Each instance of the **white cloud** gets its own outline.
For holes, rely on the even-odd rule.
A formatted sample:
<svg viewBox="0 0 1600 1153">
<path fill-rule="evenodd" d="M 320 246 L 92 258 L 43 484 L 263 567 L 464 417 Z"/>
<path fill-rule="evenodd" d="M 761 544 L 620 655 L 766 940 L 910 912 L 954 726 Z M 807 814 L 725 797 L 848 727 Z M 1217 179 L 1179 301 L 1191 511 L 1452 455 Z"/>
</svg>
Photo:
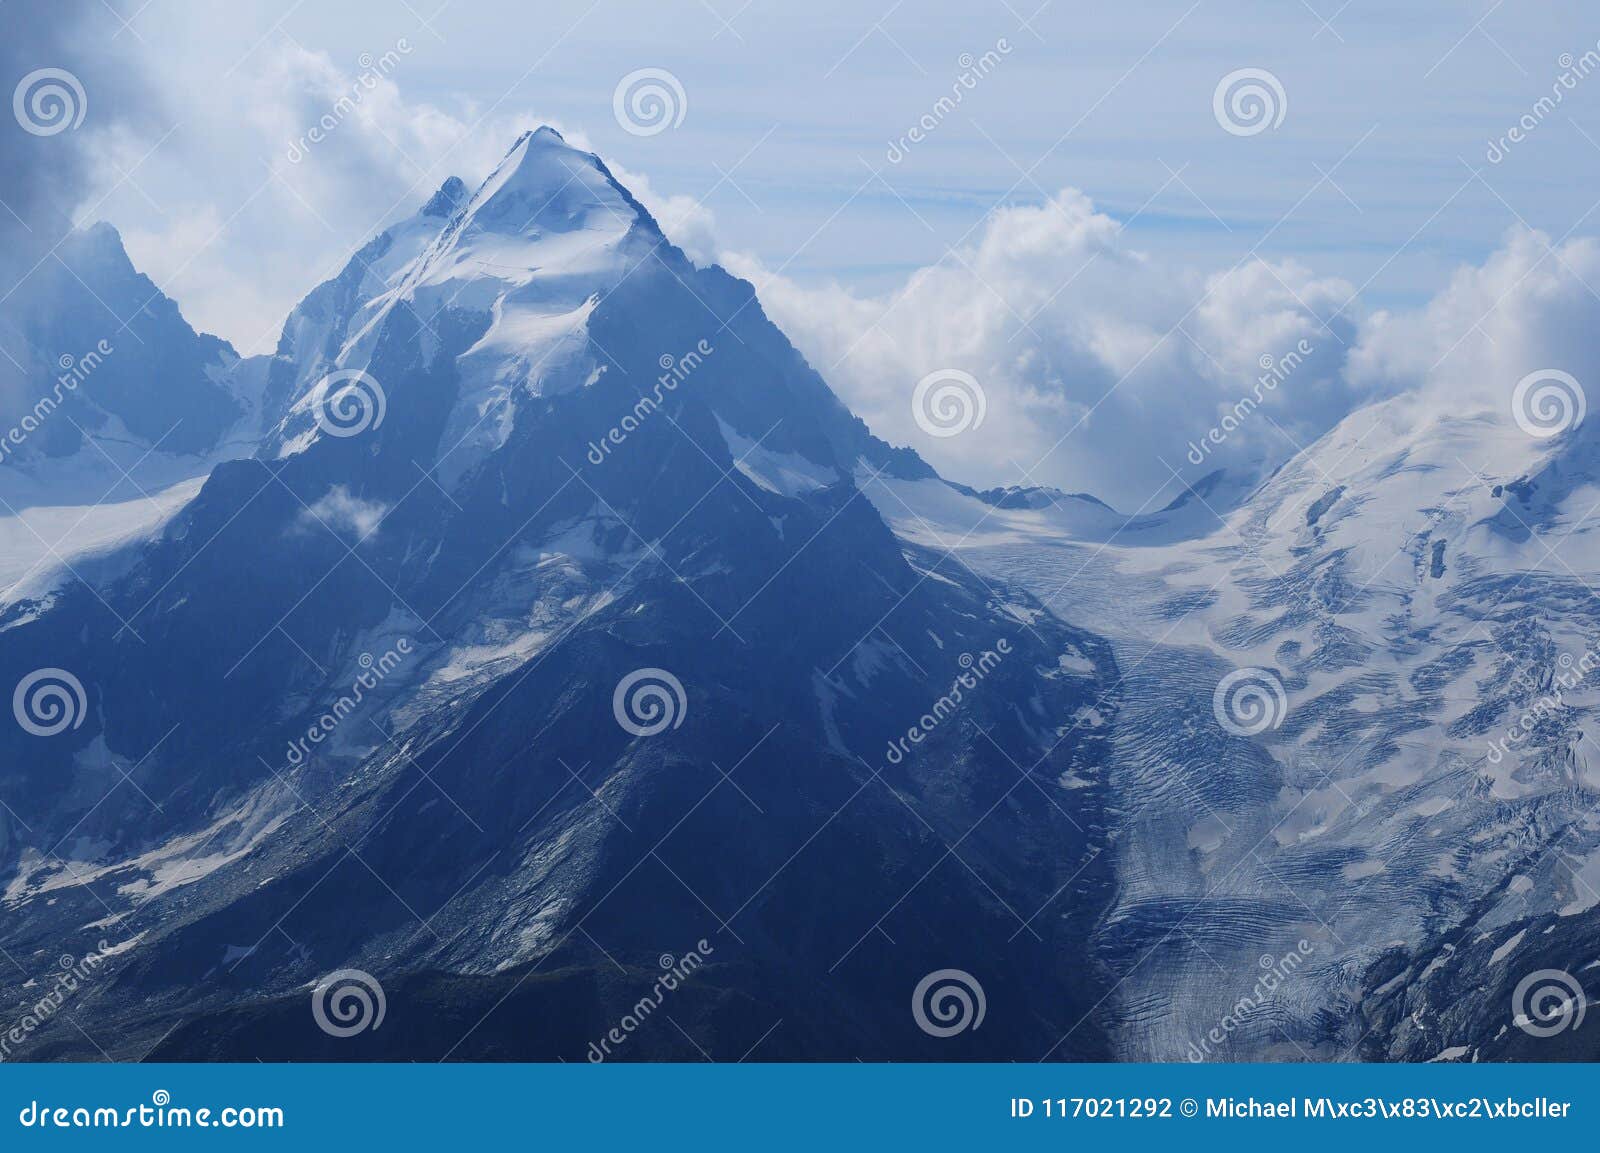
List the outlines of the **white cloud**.
<svg viewBox="0 0 1600 1153">
<path fill-rule="evenodd" d="M 1552 366 L 1600 382 L 1600 347 L 1591 342 L 1599 299 L 1582 282 L 1600 283 L 1600 246 L 1588 239 L 1564 242 L 1553 256 L 1545 236 L 1517 228 L 1482 266 L 1463 268 L 1431 304 L 1415 312 L 1362 316 L 1350 286 L 1294 263 L 1255 260 L 1215 274 L 1178 266 L 1129 248 L 1121 225 L 1072 188 L 1041 204 L 994 211 L 972 241 L 880 296 L 771 275 L 752 257 L 719 252 L 712 213 L 692 198 L 662 194 L 641 174 L 610 166 L 698 264 L 718 260 L 755 283 L 767 311 L 849 405 L 884 439 L 913 446 L 950 478 L 982 486 L 1030 481 L 1095 493 L 1128 510 L 1161 504 L 1215 466 L 1255 476 L 1281 462 L 1367 398 L 1416 387 L 1447 402 L 1501 405 L 1518 378 Z M 161 146 L 159 162 L 142 163 L 151 142 L 118 138 L 105 168 L 107 186 L 131 174 L 100 212 L 122 228 L 134 263 L 180 303 L 191 322 L 254 353 L 270 350 L 290 309 L 385 223 L 416 208 L 450 174 L 477 184 L 519 132 L 542 121 L 515 111 L 411 102 L 401 95 L 413 57 L 396 51 L 387 74 L 361 83 L 362 70 L 290 42 L 274 41 L 250 55 L 230 83 L 207 88 L 201 101 L 180 62 L 161 76 L 184 105 L 185 125 Z M 918 379 L 945 367 L 971 372 L 987 392 L 984 426 L 948 439 L 929 436 L 914 421 L 910 402 Z M 1256 392 L 1261 358 L 1282 359 L 1306 341 L 1313 352 L 1197 465 L 1190 450 Z M 337 118 L 320 142 L 299 143 L 326 114 Z M 556 124 L 577 147 L 590 147 L 582 134 Z"/>
<path fill-rule="evenodd" d="M 475 186 L 523 129 L 539 123 L 507 109 L 481 119 L 469 103 L 453 111 L 402 97 L 407 68 L 425 66 L 397 41 L 341 68 L 327 55 L 286 40 L 263 45 L 223 84 L 200 85 L 178 59 L 157 78 L 172 89 L 168 101 L 183 108 L 182 125 L 160 140 L 159 162 L 147 160 L 155 140 L 124 140 L 87 201 L 122 230 L 132 261 L 178 302 L 194 326 L 224 336 L 246 353 L 270 352 L 288 313 L 315 284 L 339 271 L 353 251 L 394 220 L 415 210 L 452 174 Z"/>
<path fill-rule="evenodd" d="M 811 288 L 768 274 L 750 258 L 729 257 L 730 267 L 755 282 L 768 312 L 874 431 L 892 442 L 912 445 L 948 477 L 981 486 L 1028 482 L 1092 492 L 1125 508 L 1157 507 L 1183 489 L 1172 470 L 1191 483 L 1218 465 L 1253 473 L 1280 460 L 1348 412 L 1360 392 L 1340 371 L 1357 324 L 1347 312 L 1333 318 L 1353 294 L 1344 282 L 1318 278 L 1297 264 L 1256 261 L 1210 276 L 1164 265 L 1124 246 L 1121 225 L 1069 188 L 1042 205 L 996 210 L 975 242 L 912 274 L 901 288 L 881 298 L 863 298 L 837 286 Z M 917 380 L 942 367 L 964 370 L 978 379 L 988 399 L 983 426 L 946 439 L 929 436 L 914 421 L 911 399 Z M 1263 356 L 1278 360 L 1295 351 L 1303 340 L 1313 350 L 1284 382 L 1265 392 L 1262 407 L 1197 467 L 1186 460 L 1191 442 L 1201 439 L 1255 389 Z"/>
<path fill-rule="evenodd" d="M 352 532 L 358 539 L 364 539 L 376 531 L 389 508 L 386 503 L 365 500 L 353 495 L 345 485 L 333 485 L 327 493 L 302 511 L 297 524 L 303 531 L 320 526 L 336 531 Z"/>
<path fill-rule="evenodd" d="M 720 261 L 722 257 L 716 234 L 714 214 L 700 201 L 685 195 L 666 195 L 657 191 L 644 174 L 631 171 L 607 159 L 607 166 L 620 183 L 651 213 L 665 235 L 698 265 L 705 266 Z M 586 149 L 590 148 L 580 135 L 566 134 L 569 142 Z"/>
<path fill-rule="evenodd" d="M 1421 310 L 1396 315 L 1375 313 L 1350 359 L 1350 375 L 1356 381 L 1388 389 L 1416 389 L 1432 406 L 1448 405 L 1453 412 L 1479 408 L 1505 412 L 1517 381 L 1530 372 L 1553 368 L 1573 374 L 1600 403 L 1600 345 L 1594 337 L 1600 326 L 1600 298 L 1591 286 L 1600 284 L 1600 242 L 1582 237 L 1554 246 L 1546 235 L 1519 225 L 1508 231 L 1501 246 L 1482 265 L 1461 267 L 1444 290 Z"/>
</svg>

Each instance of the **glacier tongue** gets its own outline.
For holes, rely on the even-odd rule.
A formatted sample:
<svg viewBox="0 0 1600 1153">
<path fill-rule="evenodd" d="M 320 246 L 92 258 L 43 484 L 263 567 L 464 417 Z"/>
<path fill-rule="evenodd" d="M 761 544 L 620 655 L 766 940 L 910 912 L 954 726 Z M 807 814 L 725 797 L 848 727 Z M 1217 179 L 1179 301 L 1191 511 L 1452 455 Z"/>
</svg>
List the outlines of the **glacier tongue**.
<svg viewBox="0 0 1600 1153">
<path fill-rule="evenodd" d="M 1065 621 L 1107 633 L 1117 653 L 1119 714 L 1111 772 L 1119 899 L 1102 927 L 1102 952 L 1119 981 L 1110 1013 L 1120 1053 L 1133 1059 L 1346 1058 L 1369 1039 L 1357 1005 L 1396 962 L 1472 916 L 1500 926 L 1531 915 L 1572 916 L 1596 904 L 1587 889 L 1600 834 L 1587 814 L 1600 787 L 1600 763 L 1586 754 L 1600 700 L 1589 670 L 1600 662 L 1600 603 L 1587 586 L 1600 561 L 1584 519 L 1600 498 L 1596 447 L 1588 427 L 1547 442 L 1526 435 L 1506 413 L 1439 413 L 1406 396 L 1359 410 L 1291 461 L 1220 523 L 1172 541 L 1147 518 L 1116 519 L 1066 501 L 1011 508 L 959 494 L 939 480 L 863 484 L 879 511 L 906 542 L 955 553 L 979 571 L 1026 586 Z M 1284 708 L 1263 731 L 1238 736 L 1219 725 L 1213 695 L 1227 674 L 1257 669 L 1281 686 Z M 1272 996 L 1223 975 L 1274 972 Z M 1519 718 L 1538 718 L 1524 736 Z"/>
</svg>

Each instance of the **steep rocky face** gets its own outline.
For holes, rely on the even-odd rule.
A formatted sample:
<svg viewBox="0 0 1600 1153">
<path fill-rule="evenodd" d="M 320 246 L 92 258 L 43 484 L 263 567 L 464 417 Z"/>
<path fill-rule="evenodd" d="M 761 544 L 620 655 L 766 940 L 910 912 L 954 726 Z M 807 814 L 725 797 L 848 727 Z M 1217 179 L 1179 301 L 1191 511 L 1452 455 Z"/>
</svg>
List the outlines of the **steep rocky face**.
<svg viewBox="0 0 1600 1153">
<path fill-rule="evenodd" d="M 599 161 L 546 129 L 523 137 L 475 193 L 448 183 L 420 215 L 389 230 L 295 311 L 268 371 L 264 434 L 253 456 L 219 465 L 193 500 L 95 587 L 78 580 L 0 609 L 0 684 L 58 668 L 79 681 L 75 723 L 45 737 L 18 727 L 0 736 L 7 868 L 5 946 L 27 965 L 106 943 L 110 960 L 74 1008 L 75 1020 L 117 1056 L 577 1058 L 636 1002 L 663 955 L 706 954 L 675 1015 L 620 1056 L 712 1055 L 781 1057 L 1107 1056 L 1099 1014 L 1109 991 L 1086 943 L 1111 894 L 1104 816 L 1106 752 L 1116 726 L 1115 657 L 1093 633 L 1064 625 L 1021 590 L 894 536 L 856 478 L 930 478 L 926 465 L 873 439 L 765 317 L 748 283 L 689 263 Z M 372 973 L 388 994 L 385 1027 L 345 1040 L 317 1028 L 309 988 L 344 967 Z M 921 1028 L 907 1003 L 921 978 L 944 968 L 970 973 L 987 997 L 982 1026 L 945 1039 Z M 34 1039 L 38 1056 L 92 1056 L 78 1032 L 59 1021 Z"/>
<path fill-rule="evenodd" d="M 114 228 L 104 223 L 69 235 L 23 281 L 0 307 L 3 327 L 18 338 L 7 346 L 19 378 L 0 397 L 0 421 L 14 426 L 32 414 L 38 428 L 7 447 L 22 461 L 70 456 L 82 449 L 85 436 L 97 434 L 130 439 L 174 453 L 201 454 L 215 447 L 246 411 L 248 402 L 230 376 L 240 358 L 226 342 L 192 330 L 173 301 L 133 267 Z M 42 415 L 37 410 L 41 398 L 50 398 L 50 414 Z"/>
<path fill-rule="evenodd" d="M 101 580 L 120 563 L 121 546 L 147 538 L 189 500 L 216 462 L 253 452 L 259 435 L 259 398 L 266 368 L 263 358 L 240 359 L 224 341 L 193 331 L 172 301 L 133 267 L 114 228 L 101 224 L 69 234 L 20 279 L 0 303 L 0 535 L 0 603 L 46 596 L 65 579 Z"/>
</svg>

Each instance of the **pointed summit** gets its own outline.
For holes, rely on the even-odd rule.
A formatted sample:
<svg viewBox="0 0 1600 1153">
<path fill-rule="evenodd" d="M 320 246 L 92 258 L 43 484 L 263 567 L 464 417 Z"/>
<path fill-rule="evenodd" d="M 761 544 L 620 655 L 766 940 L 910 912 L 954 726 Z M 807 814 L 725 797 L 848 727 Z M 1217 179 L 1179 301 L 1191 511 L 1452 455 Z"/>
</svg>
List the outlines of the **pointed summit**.
<svg viewBox="0 0 1600 1153">
<path fill-rule="evenodd" d="M 449 300 L 455 307 L 491 309 L 494 301 L 509 289 L 532 287 L 542 313 L 555 304 L 565 313 L 622 278 L 629 263 L 622 250 L 635 240 L 654 250 L 662 235 L 648 212 L 615 179 L 596 155 L 574 148 L 554 129 L 547 126 L 521 134 L 489 176 L 452 214 L 447 225 L 401 277 L 395 296 L 409 298 L 451 285 L 437 304 Z M 439 192 L 442 197 L 450 193 L 449 183 Z"/>
<path fill-rule="evenodd" d="M 225 461 L 162 530 L 96 562 L 97 580 L 0 612 L 0 687 L 80 669 L 79 727 L 42 740 L 22 724 L 0 724 L 0 801 L 28 815 L 25 839 L 0 824 L 0 949 L 94 948 L 112 917 L 159 917 L 148 935 L 119 944 L 84 1027 L 133 1057 L 314 1058 L 333 1040 L 305 1023 L 303 992 L 344 957 L 404 992 L 411 1027 L 371 1033 L 386 1060 L 577 1057 L 589 1038 L 526 1022 L 617 1020 L 639 996 L 610 979 L 605 951 L 654 966 L 662 941 L 700 922 L 701 904 L 655 871 L 616 885 L 667 828 L 685 827 L 673 861 L 741 924 L 715 949 L 750 1023 L 787 1019 L 793 1057 L 846 1021 L 839 1051 L 908 1059 L 932 1053 L 882 988 L 885 963 L 909 978 L 957 958 L 980 973 L 996 1002 L 1044 1007 L 985 1025 L 969 1055 L 1100 1057 L 1107 1047 L 1072 1031 L 1104 1002 L 1086 942 L 1114 895 L 1103 812 L 1109 732 L 1114 715 L 1111 648 L 1024 599 L 941 563 L 932 545 L 898 541 L 856 484 L 899 481 L 921 462 L 875 441 L 761 310 L 750 285 L 674 250 L 600 161 L 547 129 L 520 137 L 491 177 L 449 214 L 397 221 L 295 311 L 273 363 L 273 426 L 252 460 Z M 951 830 L 983 826 L 986 875 L 948 871 L 937 886 L 912 883 L 940 861 L 925 812 Z M 986 679 L 933 738 L 909 753 L 904 724 L 969 665 Z M 237 949 L 227 980 L 206 980 L 232 927 L 270 924 L 294 912 L 291 947 Z M 59 786 L 130 757 L 160 811 L 139 797 Z M 885 908 L 898 912 L 895 953 L 839 962 Z M 729 789 L 710 795 L 704 768 L 735 765 L 767 820 L 749 822 Z M 611 823 L 572 793 L 573 763 L 613 794 L 630 823 Z M 80 840 L 103 891 L 66 883 L 68 865 L 33 850 Z M 1047 949 L 1012 935 L 998 906 L 1049 910 Z M 142 362 L 138 415 L 175 419 L 147 396 L 173 387 L 169 363 Z M 56 1019 L 34 1040 L 38 1053 L 80 1056 L 85 1033 Z M 1002 804 L 1025 755 L 1054 803 Z M 167 899 L 169 865 L 208 839 L 218 847 Z M 506 976 L 543 967 L 571 974 L 552 988 L 529 980 L 505 1015 Z M 0 997 L 26 1005 L 30 972 L 0 967 Z M 131 337 L 82 387 L 87 394 L 136 355 Z M 414 894 L 439 927 L 397 915 L 388 898 Z M 604 905 L 603 948 L 575 933 L 588 910 Z M 107 328 L 92 299 L 69 315 L 94 339 Z M 659 698 L 682 720 L 641 739 Z M 821 1001 L 801 975 L 838 970 Z M 895 774 L 891 797 L 869 787 L 862 771 Z M 345 867 L 352 840 L 382 874 Z M 415 793 L 419 768 L 455 803 Z M 339 826 L 296 819 L 305 808 L 338 814 Z M 488 1021 L 463 1041 L 454 1021 Z M 832 817 L 817 810 L 860 793 Z"/>
<path fill-rule="evenodd" d="M 619 185 L 596 155 L 572 147 L 555 129 L 545 126 L 522 134 L 467 204 L 467 213 L 482 230 L 505 234 L 558 233 L 582 230 L 625 231 L 641 219 L 655 225 L 630 194 Z"/>
<path fill-rule="evenodd" d="M 450 176 L 421 210 L 422 216 L 448 218 L 457 210 L 467 197 L 467 190 L 465 184 L 459 177 Z"/>
</svg>

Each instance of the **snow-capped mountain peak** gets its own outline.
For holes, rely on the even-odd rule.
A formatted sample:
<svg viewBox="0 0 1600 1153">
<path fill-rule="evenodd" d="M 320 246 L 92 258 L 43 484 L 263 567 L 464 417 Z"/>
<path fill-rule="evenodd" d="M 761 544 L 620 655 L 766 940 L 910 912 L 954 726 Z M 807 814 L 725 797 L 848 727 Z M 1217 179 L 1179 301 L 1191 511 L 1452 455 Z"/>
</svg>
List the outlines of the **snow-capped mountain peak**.
<svg viewBox="0 0 1600 1153">
<path fill-rule="evenodd" d="M 485 230 L 526 234 L 532 229 L 542 232 L 562 232 L 593 227 L 601 215 L 625 227 L 646 216 L 636 201 L 614 179 L 597 156 L 572 147 L 555 129 L 545 126 L 521 136 L 467 204 L 466 216 Z"/>
<path fill-rule="evenodd" d="M 690 262 L 594 157 L 545 130 L 522 137 L 471 197 L 448 185 L 419 214 L 386 230 L 294 311 L 273 364 L 274 426 L 252 459 L 225 462 L 154 540 L 121 554 L 118 580 L 1 614 L 0 683 L 16 684 L 37 668 L 81 670 L 95 708 L 46 750 L 21 728 L 0 726 L 0 856 L 8 916 L 0 945 L 107 924 L 87 885 L 57 896 L 86 869 L 109 881 L 126 981 L 103 981 L 96 1025 L 132 1014 L 129 1046 L 208 1044 L 238 1008 L 278 1000 L 339 963 L 381 968 L 400 1020 L 407 974 L 458 973 L 475 985 L 459 1002 L 488 1009 L 511 970 L 566 966 L 580 918 L 616 957 L 656 959 L 668 933 L 718 934 L 693 898 L 615 884 L 653 842 L 709 904 L 729 910 L 730 987 L 766 1022 L 790 1013 L 789 1035 L 849 1020 L 853 1045 L 872 1055 L 932 1051 L 881 984 L 909 987 L 960 948 L 995 988 L 1029 988 L 1048 1009 L 972 1039 L 974 1054 L 1046 1050 L 1101 997 L 1083 982 L 1089 925 L 1106 882 L 1095 788 L 1011 803 L 1020 764 L 1038 765 L 1029 792 L 1096 778 L 1103 735 L 1057 729 L 1083 711 L 1112 669 L 1105 647 L 968 573 L 894 537 L 853 478 L 931 476 L 918 457 L 877 442 L 764 314 L 749 283 Z M 385 894 L 301 883 L 343 863 L 349 838 L 409 905 L 437 911 L 420 927 L 389 920 Z M 647 672 L 677 687 L 680 724 L 643 741 L 624 691 Z M 913 758 L 881 753 L 946 693 L 960 695 L 984 682 Z M 136 793 L 63 788 L 128 765 L 162 809 L 129 814 Z M 1043 952 L 1013 951 L 992 885 L 1010 908 L 1050 909 L 1028 936 Z M 286 745 L 347 694 L 357 708 L 331 740 Z M 971 867 L 905 894 L 973 826 Z M 707 793 L 715 764 L 729 765 L 766 820 L 751 821 L 735 789 Z M 290 954 L 231 926 L 276 920 L 295 943 Z M 1100 1027 L 1089 1022 L 1064 1047 L 1077 1056 L 1105 1055 Z M 176 880 L 165 862 L 198 842 L 218 847 Z M 200 995 L 168 979 L 180 970 L 227 972 Z M 826 1005 L 788 1007 L 833 966 Z M 516 1041 L 512 1052 L 566 1053 L 567 1037 Z M 890 909 L 897 953 L 886 956 L 869 930 Z M 299 1013 L 291 1051 L 328 1039 Z M 73 872 L 44 851 L 71 841 Z M 603 790 L 626 822 L 590 802 Z"/>
<path fill-rule="evenodd" d="M 572 147 L 552 128 L 523 133 L 470 198 L 459 180 L 448 181 L 417 216 L 384 234 L 393 240 L 363 262 L 376 276 L 356 274 L 364 286 L 351 296 L 342 326 L 317 333 L 316 343 L 299 351 L 298 385 L 273 451 L 279 457 L 301 452 L 331 432 L 316 416 L 327 409 L 329 374 L 365 372 L 387 405 L 397 379 L 373 364 L 387 323 L 402 309 L 420 330 L 422 359 L 431 366 L 442 353 L 453 363 L 455 403 L 440 440 L 440 480 L 448 487 L 510 435 L 518 396 L 552 395 L 581 387 L 606 370 L 591 353 L 586 321 L 596 302 L 623 280 L 634 266 L 666 243 L 654 221 L 594 155 Z M 395 261 L 408 247 L 414 255 L 401 267 Z M 463 347 L 456 347 L 463 330 L 472 334 Z M 365 288 L 378 290 L 360 301 Z"/>
<path fill-rule="evenodd" d="M 467 195 L 465 183 L 458 177 L 452 176 L 447 179 L 436 193 L 430 198 L 421 211 L 421 215 L 427 217 L 438 217 L 448 219 L 457 211 Z"/>
<path fill-rule="evenodd" d="M 654 241 L 660 234 L 644 210 L 619 186 L 596 156 L 572 148 L 554 129 L 546 127 L 522 135 L 415 266 L 399 294 L 412 297 L 429 287 L 471 280 L 489 281 L 484 292 L 493 292 L 492 281 L 521 286 L 556 273 L 593 273 L 616 267 L 616 248 L 637 224 L 646 224 Z"/>
</svg>

